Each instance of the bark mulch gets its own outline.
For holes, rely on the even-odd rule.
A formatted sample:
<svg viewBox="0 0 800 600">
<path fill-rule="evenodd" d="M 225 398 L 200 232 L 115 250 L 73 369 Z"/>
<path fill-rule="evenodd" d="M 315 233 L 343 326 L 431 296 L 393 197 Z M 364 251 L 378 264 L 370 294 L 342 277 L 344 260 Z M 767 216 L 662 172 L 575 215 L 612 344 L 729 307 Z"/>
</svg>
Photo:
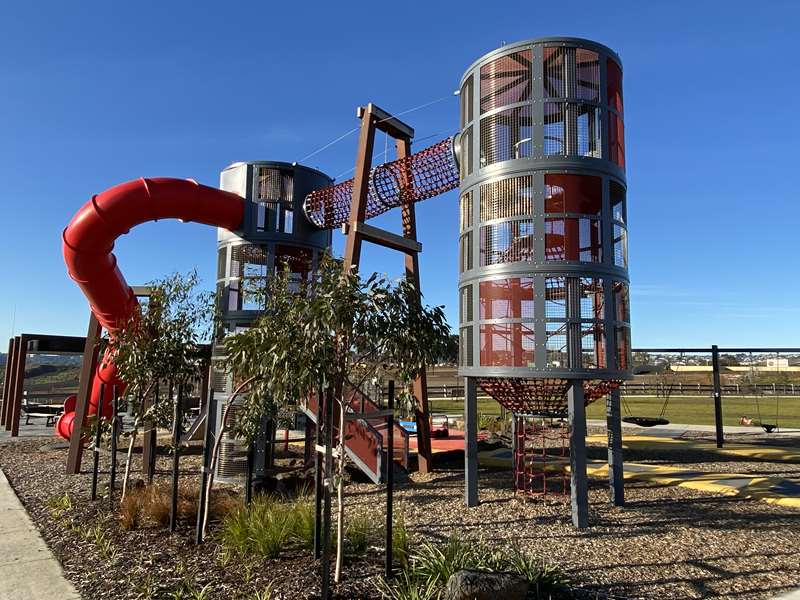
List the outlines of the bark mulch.
<svg viewBox="0 0 800 600">
<path fill-rule="evenodd" d="M 710 495 L 685 488 L 655 486 L 644 482 L 626 483 L 626 508 L 610 507 L 603 482 L 593 480 L 590 489 L 591 529 L 577 532 L 570 523 L 568 498 L 553 496 L 528 500 L 513 497 L 510 472 L 480 470 L 480 506 L 466 511 L 463 505 L 463 472 L 458 470 L 458 459 L 450 465 L 437 457 L 439 470 L 431 475 L 414 474 L 396 490 L 395 505 L 414 541 L 445 540 L 450 536 L 480 540 L 489 545 L 521 548 L 563 569 L 575 584 L 627 598 L 727 598 L 741 600 L 769 598 L 800 585 L 800 511 L 737 498 Z M 83 597 L 92 599 L 189 598 L 207 585 L 206 598 L 254 598 L 272 583 L 274 598 L 317 598 L 319 589 L 318 566 L 306 552 L 296 551 L 275 560 L 239 562 L 213 540 L 199 547 L 192 545 L 194 526 L 182 521 L 176 534 L 153 528 L 124 531 L 106 501 L 89 502 L 90 475 L 68 476 L 64 474 L 65 449 L 41 439 L 0 445 L 0 464 L 43 535 Z M 335 589 L 337 598 L 377 598 L 371 578 L 382 572 L 379 555 L 347 565 L 344 583 Z M 377 523 L 383 522 L 385 495 L 383 486 L 353 482 L 347 488 L 349 510 L 373 515 Z M 699 469 L 718 469 L 723 461 L 703 453 L 674 453 L 652 456 L 626 452 L 626 460 L 662 462 Z M 725 467 L 738 472 L 797 472 L 797 466 L 725 459 Z M 52 500 L 68 493 L 75 503 L 67 519 L 54 514 Z M 182 460 L 186 481 L 197 477 L 197 456 Z M 167 481 L 168 459 L 161 458 L 162 480 Z M 100 481 L 108 481 L 105 469 Z"/>
<path fill-rule="evenodd" d="M 194 545 L 194 524 L 187 519 L 181 521 L 174 535 L 165 528 L 150 527 L 127 531 L 121 528 L 115 511 L 110 510 L 107 496 L 95 502 L 90 501 L 91 473 L 69 476 L 65 474 L 66 449 L 46 438 L 0 444 L 0 466 L 49 546 L 63 566 L 66 576 L 86 599 L 142 600 L 150 598 L 255 599 L 271 586 L 273 599 L 310 599 L 319 597 L 319 566 L 307 551 L 289 551 L 275 560 L 244 560 L 228 553 L 213 539 L 200 546 Z M 334 589 L 336 598 L 368 598 L 376 596 L 371 578 L 382 571 L 381 557 L 367 557 L 346 566 L 344 581 Z M 182 458 L 182 482 L 197 478 L 199 457 Z M 169 481 L 169 457 L 159 458 L 156 479 Z M 71 496 L 72 508 L 59 514 L 56 501 L 65 495 Z M 103 458 L 100 479 L 107 494 L 108 456 Z M 91 454 L 84 457 L 84 470 L 91 469 Z M 134 471 L 139 470 L 138 456 L 134 461 Z M 120 452 L 120 464 L 125 459 Z"/>
</svg>

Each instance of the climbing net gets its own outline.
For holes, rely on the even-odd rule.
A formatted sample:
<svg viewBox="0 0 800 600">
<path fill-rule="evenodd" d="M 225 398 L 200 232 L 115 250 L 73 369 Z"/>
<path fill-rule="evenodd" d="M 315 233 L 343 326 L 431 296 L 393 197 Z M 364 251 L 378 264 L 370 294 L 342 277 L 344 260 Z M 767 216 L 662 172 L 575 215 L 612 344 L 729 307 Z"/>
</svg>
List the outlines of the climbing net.
<svg viewBox="0 0 800 600">
<path fill-rule="evenodd" d="M 545 417 L 564 417 L 567 413 L 567 393 L 569 385 L 568 380 L 562 379 L 491 378 L 482 378 L 479 383 L 481 389 L 505 408 L 516 415 L 535 415 Z M 620 385 L 622 381 L 587 380 L 583 384 L 585 405 L 599 399 Z"/>
<path fill-rule="evenodd" d="M 458 169 L 452 150 L 452 138 L 447 138 L 413 155 L 377 166 L 370 171 L 366 213 L 366 218 L 371 218 L 386 212 L 392 208 L 428 199 L 456 188 L 459 183 Z M 306 197 L 304 207 L 307 218 L 320 228 L 329 229 L 338 227 L 349 221 L 353 190 L 353 178 L 338 184 L 314 191 Z"/>
</svg>

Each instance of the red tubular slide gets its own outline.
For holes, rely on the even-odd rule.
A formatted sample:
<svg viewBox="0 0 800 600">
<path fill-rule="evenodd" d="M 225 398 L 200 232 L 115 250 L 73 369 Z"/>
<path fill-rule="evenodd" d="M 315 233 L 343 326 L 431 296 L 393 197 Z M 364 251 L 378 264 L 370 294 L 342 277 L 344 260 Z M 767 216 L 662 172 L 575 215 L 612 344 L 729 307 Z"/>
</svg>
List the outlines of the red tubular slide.
<svg viewBox="0 0 800 600">
<path fill-rule="evenodd" d="M 235 194 L 199 184 L 191 180 L 164 178 L 147 179 L 143 178 L 118 185 L 90 199 L 75 215 L 63 232 L 63 253 L 70 277 L 81 287 L 98 322 L 112 335 L 138 307 L 138 301 L 119 269 L 112 251 L 117 238 L 129 232 L 131 228 L 144 222 L 170 218 L 197 222 L 233 230 L 240 227 L 244 213 L 244 199 Z M 125 388 L 109 355 L 105 355 L 100 362 L 92 384 L 88 410 L 90 416 L 99 412 L 105 418 L 111 417 L 110 392 L 101 400 L 100 395 L 101 383 L 120 386 L 120 391 Z M 71 397 L 65 404 L 65 410 L 56 424 L 56 433 L 63 438 L 69 439 L 74 426 L 75 412 L 75 400 Z"/>
</svg>

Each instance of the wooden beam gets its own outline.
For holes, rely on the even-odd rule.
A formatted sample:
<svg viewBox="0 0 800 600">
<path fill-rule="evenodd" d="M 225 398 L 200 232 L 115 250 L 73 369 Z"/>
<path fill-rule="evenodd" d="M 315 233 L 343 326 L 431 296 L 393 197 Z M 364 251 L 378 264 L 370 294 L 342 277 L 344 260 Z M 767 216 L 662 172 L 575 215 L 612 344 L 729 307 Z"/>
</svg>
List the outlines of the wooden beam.
<svg viewBox="0 0 800 600">
<path fill-rule="evenodd" d="M 15 367 L 15 386 L 12 399 L 10 406 L 10 425 L 11 437 L 17 437 L 19 433 L 19 425 L 24 388 L 25 370 L 27 355 L 27 345 L 28 339 L 27 335 L 23 334 L 18 337 L 18 346 L 16 354 Z"/>
<path fill-rule="evenodd" d="M 0 419 L 0 425 L 5 426 L 9 404 L 11 384 L 13 357 L 14 359 L 15 338 L 11 337 L 9 341 L 4 374 L 4 379 L 2 413 Z"/>
<path fill-rule="evenodd" d="M 344 232 L 347 236 L 352 231 L 360 235 L 363 240 L 408 254 L 417 253 L 422 250 L 422 245 L 416 241 L 364 223 L 356 223 L 353 230 L 349 225 L 345 225 Z"/>
<path fill-rule="evenodd" d="M 75 417 L 73 423 L 73 430 L 71 436 L 66 468 L 67 474 L 79 474 L 81 470 L 81 465 L 83 446 L 82 428 L 88 411 L 88 405 L 98 361 L 98 343 L 101 332 L 101 327 L 94 314 L 90 313 L 81 369 L 79 379 L 79 387 L 75 409 Z"/>
<path fill-rule="evenodd" d="M 369 103 L 366 107 L 358 107 L 357 112 L 358 118 L 363 118 L 364 115 L 368 113 L 375 117 L 375 128 L 386 133 L 396 139 L 412 139 L 415 133 L 413 128 L 379 107 L 373 103 Z"/>
<path fill-rule="evenodd" d="M 6 401 L 3 412 L 3 420 L 2 425 L 6 432 L 11 430 L 11 418 L 16 389 L 17 371 L 16 367 L 18 354 L 19 350 L 20 340 L 19 336 L 12 338 L 11 351 L 9 359 L 10 364 L 9 373 L 9 377 L 6 381 L 5 388 L 7 388 Z"/>
</svg>

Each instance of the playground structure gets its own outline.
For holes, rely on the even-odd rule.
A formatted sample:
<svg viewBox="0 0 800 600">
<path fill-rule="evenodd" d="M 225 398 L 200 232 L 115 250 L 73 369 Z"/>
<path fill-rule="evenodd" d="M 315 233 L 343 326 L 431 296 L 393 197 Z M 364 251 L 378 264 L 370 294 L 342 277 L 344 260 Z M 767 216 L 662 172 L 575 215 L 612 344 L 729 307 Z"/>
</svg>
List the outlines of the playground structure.
<svg viewBox="0 0 800 600">
<path fill-rule="evenodd" d="M 363 240 L 403 252 L 406 274 L 420 289 L 414 204 L 460 186 L 460 374 L 465 377 L 466 504 L 477 504 L 476 391 L 479 386 L 517 416 L 569 417 L 571 432 L 573 519 L 578 527 L 586 526 L 585 403 L 609 394 L 610 472 L 619 472 L 619 400 L 614 388 L 631 375 L 621 71 L 619 57 L 603 45 L 572 38 L 547 38 L 507 45 L 475 61 L 461 80 L 461 133 L 412 155 L 413 128 L 372 104 L 359 108 L 361 123 L 354 179 L 334 185 L 325 174 L 295 163 L 261 162 L 235 163 L 221 173 L 221 191 L 186 179 L 142 179 L 125 183 L 91 198 L 63 231 L 63 251 L 69 274 L 85 293 L 94 317 L 87 340 L 96 339 L 101 327 L 113 335 L 137 308 L 136 294 L 125 281 L 112 253 L 115 239 L 141 223 L 170 217 L 219 227 L 217 289 L 224 322 L 216 340 L 250 323 L 260 309 L 246 291 L 248 281 L 263 279 L 286 265 L 299 280 L 313 272 L 318 255 L 330 246 L 330 229 L 341 226 L 347 235 L 344 268 L 358 267 Z M 93 357 L 94 380 L 83 382 L 75 406 L 67 406 L 56 427 L 60 436 L 71 439 L 70 472 L 79 468 L 80 424 L 93 415 L 110 416 L 111 405 L 101 389 L 124 391 L 111 356 Z M 374 464 L 383 434 L 370 424 L 371 399 L 359 395 L 359 428 L 348 449 L 357 464 Z M 430 418 L 424 377 L 415 382 L 417 441 L 420 470 L 430 467 Z M 398 159 L 372 168 L 371 159 L 376 130 L 394 138 Z M 403 236 L 366 225 L 365 220 L 396 207 L 401 208 Z M 214 369 L 211 386 L 222 398 L 231 391 L 230 377 Z M 612 474 L 614 501 L 622 504 L 621 477 Z M 381 470 L 374 467 L 369 474 L 376 480 Z"/>
<path fill-rule="evenodd" d="M 630 325 L 628 292 L 625 165 L 623 133 L 622 70 L 618 56 L 609 48 L 589 41 L 566 38 L 545 38 L 505 46 L 476 60 L 461 79 L 461 131 L 456 145 L 460 150 L 460 375 L 465 376 L 466 503 L 473 506 L 478 503 L 476 429 L 478 387 L 514 414 L 517 429 L 538 436 L 541 429 L 525 421 L 536 418 L 568 418 L 570 430 L 571 489 L 574 525 L 585 528 L 588 521 L 585 442 L 585 405 L 609 393 L 609 457 L 614 503 L 622 504 L 622 484 L 619 469 L 619 396 L 615 389 L 630 376 Z M 534 466 L 524 447 L 530 442 L 525 435 L 515 435 L 515 481 L 518 493 L 531 494 L 538 477 L 529 476 Z"/>
</svg>

